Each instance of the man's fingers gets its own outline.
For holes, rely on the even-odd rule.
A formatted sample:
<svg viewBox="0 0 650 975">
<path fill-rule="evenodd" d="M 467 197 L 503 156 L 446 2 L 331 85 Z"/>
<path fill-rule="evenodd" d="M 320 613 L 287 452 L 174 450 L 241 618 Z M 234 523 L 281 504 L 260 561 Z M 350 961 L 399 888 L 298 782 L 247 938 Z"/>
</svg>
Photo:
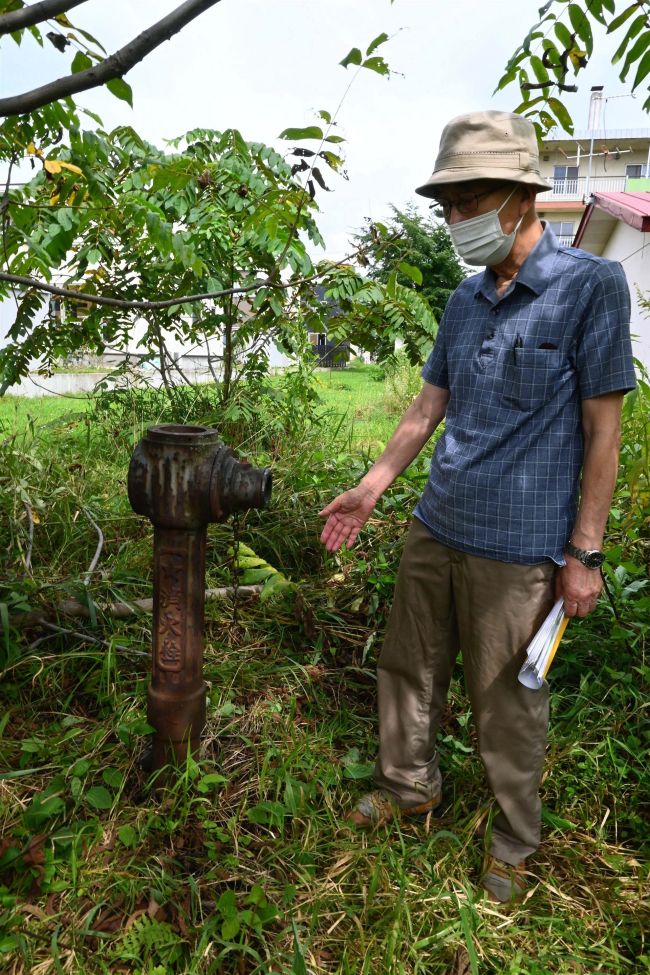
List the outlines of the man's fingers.
<svg viewBox="0 0 650 975">
<path fill-rule="evenodd" d="M 356 540 L 361 526 L 356 522 L 350 522 L 340 518 L 335 515 L 329 519 L 322 531 L 320 539 L 330 553 L 335 551 L 345 544 L 347 548 L 351 548 Z"/>
<path fill-rule="evenodd" d="M 566 616 L 583 618 L 595 609 L 598 602 L 598 596 L 581 599 L 572 599 L 565 597 L 564 604 L 564 611 Z"/>
<path fill-rule="evenodd" d="M 338 498 L 331 502 L 317 514 L 321 517 L 327 517 L 337 511 L 339 507 L 339 502 Z"/>
<path fill-rule="evenodd" d="M 321 542 L 325 545 L 328 550 L 332 550 L 332 546 L 336 546 L 337 541 L 340 534 L 340 527 L 335 522 L 329 521 L 324 528 L 321 535 Z"/>
</svg>

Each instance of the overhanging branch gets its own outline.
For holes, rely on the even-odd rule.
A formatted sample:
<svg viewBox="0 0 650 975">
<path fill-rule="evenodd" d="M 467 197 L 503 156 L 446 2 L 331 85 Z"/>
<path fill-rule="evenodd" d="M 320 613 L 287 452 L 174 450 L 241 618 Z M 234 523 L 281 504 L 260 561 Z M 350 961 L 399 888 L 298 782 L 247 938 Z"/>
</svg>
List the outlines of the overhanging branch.
<svg viewBox="0 0 650 975">
<path fill-rule="evenodd" d="M 65 76 L 40 87 L 16 96 L 0 99 L 0 117 L 19 115 L 33 111 L 45 105 L 78 92 L 98 87 L 113 79 L 120 78 L 164 41 L 169 39 L 195 18 L 221 0 L 187 0 L 168 15 L 144 31 L 133 40 L 100 63 L 84 71 Z"/>
<path fill-rule="evenodd" d="M 210 299 L 214 299 L 231 295 L 244 294 L 266 288 L 284 289 L 301 282 L 294 282 L 287 284 L 267 280 L 247 286 L 153 301 L 128 300 L 96 295 L 80 291 L 49 284 L 34 278 L 0 271 L 0 280 L 41 291 L 58 296 L 72 298 L 76 300 L 104 306 L 145 311 L 154 310 Z"/>
<path fill-rule="evenodd" d="M 86 0 L 41 0 L 41 1 L 7 13 L 0 17 L 0 35 L 10 33 L 37 24 L 54 17 L 88 1 Z"/>
</svg>

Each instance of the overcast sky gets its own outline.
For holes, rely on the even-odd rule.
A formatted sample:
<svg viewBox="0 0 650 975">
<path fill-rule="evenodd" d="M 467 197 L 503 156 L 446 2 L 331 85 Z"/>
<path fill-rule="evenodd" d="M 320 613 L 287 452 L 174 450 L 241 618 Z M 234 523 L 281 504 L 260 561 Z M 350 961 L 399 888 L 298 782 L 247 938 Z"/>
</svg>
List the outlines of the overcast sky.
<svg viewBox="0 0 650 975">
<path fill-rule="evenodd" d="M 353 46 L 364 48 L 383 30 L 393 37 L 381 50 L 395 73 L 389 80 L 362 70 L 345 99 L 338 115 L 338 132 L 344 136 L 349 182 L 333 175 L 327 180 L 334 192 L 320 195 L 321 223 L 329 257 L 344 255 L 350 233 L 362 226 L 364 218 L 386 219 L 390 205 L 420 204 L 412 189 L 431 173 L 442 127 L 453 116 L 472 109 L 512 109 L 520 101 L 516 87 L 491 96 L 508 58 L 536 20 L 539 0 L 350 0 L 222 0 L 127 74 L 134 93 L 134 109 L 104 91 L 81 93 L 76 102 L 100 113 L 107 127 L 128 123 L 152 142 L 176 136 L 193 127 L 240 128 L 245 138 L 288 146 L 276 139 L 282 128 L 311 124 L 318 109 L 335 110 L 354 71 L 337 65 Z M 610 62 L 616 43 L 602 33 L 596 35 L 597 55 L 579 78 L 579 94 L 565 96 L 579 130 L 587 127 L 590 85 L 604 84 L 608 102 L 604 121 L 608 128 L 650 127 L 650 120 L 641 108 L 642 98 L 618 97 L 627 93 Z M 71 20 L 97 36 L 110 53 L 176 6 L 174 0 L 92 0 L 71 11 Z M 27 37 L 21 49 L 3 40 L 0 85 L 4 96 L 31 88 L 63 73 L 70 59 L 47 44 L 43 52 Z"/>
</svg>

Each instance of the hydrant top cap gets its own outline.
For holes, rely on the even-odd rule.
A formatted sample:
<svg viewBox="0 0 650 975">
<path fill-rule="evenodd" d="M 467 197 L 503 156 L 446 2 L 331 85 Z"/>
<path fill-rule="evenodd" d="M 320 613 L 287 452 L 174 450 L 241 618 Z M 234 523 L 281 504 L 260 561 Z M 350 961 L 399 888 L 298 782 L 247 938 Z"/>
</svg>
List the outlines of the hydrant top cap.
<svg viewBox="0 0 650 975">
<path fill-rule="evenodd" d="M 147 432 L 147 439 L 169 444 L 184 444 L 217 442 L 218 438 L 218 431 L 212 428 L 195 425 L 166 424 L 148 427 Z"/>
</svg>

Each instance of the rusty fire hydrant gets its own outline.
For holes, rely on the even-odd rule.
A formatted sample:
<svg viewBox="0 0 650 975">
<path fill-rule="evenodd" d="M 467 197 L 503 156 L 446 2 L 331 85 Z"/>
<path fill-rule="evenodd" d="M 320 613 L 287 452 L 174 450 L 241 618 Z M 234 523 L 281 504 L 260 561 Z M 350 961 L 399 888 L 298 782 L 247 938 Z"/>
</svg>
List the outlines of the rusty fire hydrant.
<svg viewBox="0 0 650 975">
<path fill-rule="evenodd" d="M 148 692 L 148 720 L 154 729 L 152 767 L 155 771 L 171 761 L 183 762 L 189 751 L 197 752 L 205 720 L 207 687 L 203 679 L 203 645 L 206 539 L 208 523 L 223 521 L 232 513 L 266 505 L 271 495 L 272 478 L 269 469 L 258 469 L 236 459 L 231 450 L 219 442 L 217 431 L 203 426 L 163 425 L 150 427 L 133 452 L 128 475 L 128 497 L 134 511 L 149 518 L 154 526 L 154 565 L 152 677 Z"/>
</svg>

